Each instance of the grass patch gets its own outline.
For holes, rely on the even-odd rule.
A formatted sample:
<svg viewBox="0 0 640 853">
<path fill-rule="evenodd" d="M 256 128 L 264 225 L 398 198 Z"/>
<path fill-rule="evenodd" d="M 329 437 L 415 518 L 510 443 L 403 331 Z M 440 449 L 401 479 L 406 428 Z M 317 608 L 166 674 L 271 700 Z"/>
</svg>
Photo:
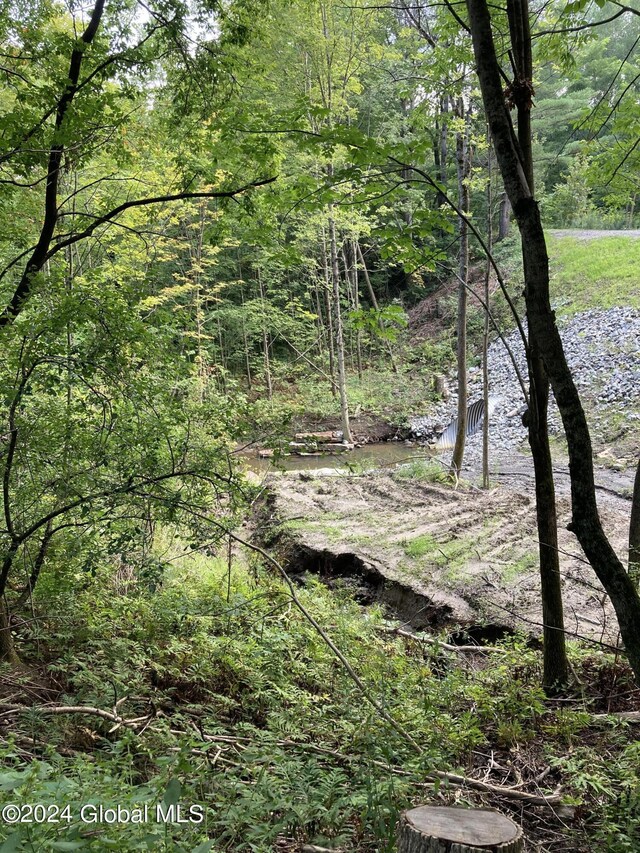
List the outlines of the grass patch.
<svg viewBox="0 0 640 853">
<path fill-rule="evenodd" d="M 412 480 L 446 484 L 450 483 L 448 471 L 442 467 L 439 463 L 425 459 L 415 459 L 398 466 L 393 473 L 393 479 L 398 480 Z"/>
<path fill-rule="evenodd" d="M 343 534 L 343 527 L 329 523 L 334 520 L 328 513 L 327 517 L 323 516 L 316 518 L 295 519 L 287 521 L 281 524 L 279 529 L 282 533 L 294 535 L 297 533 L 308 532 L 320 533 L 326 536 L 330 540 L 335 542 L 340 540 Z"/>
<path fill-rule="evenodd" d="M 410 540 L 403 541 L 402 546 L 406 554 L 411 557 L 416 558 L 422 557 L 438 548 L 438 544 L 431 534 L 425 534 Z"/>
<path fill-rule="evenodd" d="M 569 315 L 591 308 L 606 309 L 617 306 L 640 307 L 640 240 L 626 237 L 613 237 L 585 240 L 569 237 L 557 238 L 547 236 L 551 263 L 551 291 L 552 303 L 559 315 Z"/>
<path fill-rule="evenodd" d="M 502 572 L 502 577 L 504 581 L 508 582 L 515 579 L 522 574 L 528 574 L 538 567 L 539 563 L 539 556 L 531 551 L 523 555 L 518 559 L 506 566 Z"/>
<path fill-rule="evenodd" d="M 435 566 L 446 569 L 446 580 L 453 580 L 458 577 L 460 570 L 466 565 L 473 543 L 465 537 L 452 539 L 446 542 L 438 542 L 432 534 L 423 534 L 412 539 L 404 540 L 402 546 L 405 553 L 414 559 L 420 559 L 428 556 L 431 563 Z"/>
</svg>

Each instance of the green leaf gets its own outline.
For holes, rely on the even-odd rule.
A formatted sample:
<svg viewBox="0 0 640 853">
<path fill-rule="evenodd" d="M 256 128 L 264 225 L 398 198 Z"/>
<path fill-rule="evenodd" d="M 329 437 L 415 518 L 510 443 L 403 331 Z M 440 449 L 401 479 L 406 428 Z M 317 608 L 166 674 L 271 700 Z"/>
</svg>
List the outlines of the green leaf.
<svg viewBox="0 0 640 853">
<path fill-rule="evenodd" d="M 208 853 L 212 848 L 214 844 L 214 840 L 207 840 L 191 851 L 191 853 Z"/>
<path fill-rule="evenodd" d="M 5 773 L 0 775 L 0 790 L 5 791 L 11 791 L 23 784 L 25 781 L 26 773 Z"/>
<path fill-rule="evenodd" d="M 19 830 L 9 836 L 0 848 L 0 853 L 12 853 L 21 849 L 22 845 L 22 838 L 21 831 Z"/>
<path fill-rule="evenodd" d="M 180 781 L 174 776 L 169 782 L 163 798 L 165 805 L 169 806 L 178 804 L 181 794 L 182 787 Z"/>
</svg>

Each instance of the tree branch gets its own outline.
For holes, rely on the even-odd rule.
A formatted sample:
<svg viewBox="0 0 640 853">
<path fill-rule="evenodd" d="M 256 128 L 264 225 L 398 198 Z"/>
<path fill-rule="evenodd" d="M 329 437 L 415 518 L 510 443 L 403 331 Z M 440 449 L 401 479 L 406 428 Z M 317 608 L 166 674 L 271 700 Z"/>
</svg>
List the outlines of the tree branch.
<svg viewBox="0 0 640 853">
<path fill-rule="evenodd" d="M 152 197 L 127 201 L 101 216 L 97 217 L 86 229 L 59 242 L 53 247 L 49 248 L 52 236 L 49 240 L 46 251 L 41 256 L 37 247 L 11 300 L 0 316 L 0 328 L 11 324 L 19 314 L 30 293 L 33 276 L 42 269 L 45 263 L 60 251 L 73 244 L 89 237 L 100 226 L 110 222 L 121 213 L 130 208 L 148 206 L 153 204 L 198 198 L 233 198 L 249 189 L 269 184 L 276 180 L 275 176 L 246 184 L 234 190 L 203 192 L 186 192 Z M 38 254 L 38 268 L 34 266 L 34 257 Z"/>
</svg>

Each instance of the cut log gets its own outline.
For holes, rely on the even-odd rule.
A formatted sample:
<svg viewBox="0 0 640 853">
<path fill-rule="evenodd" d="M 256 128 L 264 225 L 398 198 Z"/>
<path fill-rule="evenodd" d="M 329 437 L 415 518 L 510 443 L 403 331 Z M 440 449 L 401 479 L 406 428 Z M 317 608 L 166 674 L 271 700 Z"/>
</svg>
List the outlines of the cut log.
<svg viewBox="0 0 640 853">
<path fill-rule="evenodd" d="M 258 452 L 258 458 L 270 458 L 274 457 L 275 451 L 272 449 L 259 449 Z"/>
<path fill-rule="evenodd" d="M 460 807 L 422 806 L 404 812 L 400 819 L 398 853 L 522 853 L 524 840 L 522 829 L 509 818 L 494 809 L 477 809 Z"/>
<path fill-rule="evenodd" d="M 326 431 L 324 432 L 312 432 L 295 434 L 295 441 L 308 442 L 312 441 L 321 443 L 326 442 L 337 442 L 343 440 L 343 431 Z"/>
</svg>

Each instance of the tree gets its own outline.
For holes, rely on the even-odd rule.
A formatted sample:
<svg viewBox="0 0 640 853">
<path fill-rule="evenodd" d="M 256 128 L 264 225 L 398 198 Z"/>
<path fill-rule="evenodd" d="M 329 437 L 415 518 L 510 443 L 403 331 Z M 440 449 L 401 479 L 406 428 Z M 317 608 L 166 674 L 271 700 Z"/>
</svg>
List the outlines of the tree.
<svg viewBox="0 0 640 853">
<path fill-rule="evenodd" d="M 467 221 L 470 210 L 470 193 L 469 182 L 471 170 L 470 143 L 470 104 L 465 105 L 465 97 L 459 96 L 457 104 L 457 116 L 463 126 L 456 132 L 456 151 L 458 194 L 458 207 L 463 215 L 459 220 L 457 338 L 456 342 L 457 356 L 458 407 L 456 439 L 451 462 L 451 471 L 457 479 L 462 467 L 467 429 L 467 297 L 469 254 L 469 231 Z"/>
<path fill-rule="evenodd" d="M 206 503 L 217 493 L 216 477 L 230 479 L 224 410 L 215 394 L 195 407 L 189 399 L 193 362 L 176 358 L 173 323 L 163 330 L 139 319 L 149 308 L 148 254 L 136 257 L 133 247 L 146 246 L 149 232 L 157 239 L 158 211 L 168 203 L 197 198 L 202 206 L 214 199 L 230 199 L 275 177 L 240 182 L 216 169 L 211 185 L 193 186 L 168 147 L 149 151 L 153 144 L 152 107 L 143 92 L 145 74 L 150 74 L 167 43 L 179 39 L 181 11 L 172 22 L 152 20 L 131 33 L 117 8 L 98 0 L 84 27 L 57 8 L 37 7 L 33 26 L 17 28 L 7 44 L 7 63 L 16 65 L 15 84 L 1 105 L 4 139 L 2 199 L 38 212 L 31 225 L 3 244 L 1 330 L 4 357 L 0 373 L 3 401 L 0 455 L 3 519 L 0 533 L 0 658 L 15 662 L 9 613 L 29 599 L 50 556 L 61 541 L 91 539 L 101 529 L 104 544 L 112 527 L 133 537 L 150 501 L 176 517 L 176 499 Z M 150 158 L 143 165 L 130 150 L 132 137 Z M 129 78 L 132 68 L 140 74 L 140 90 L 136 90 Z M 178 285 L 183 297 L 194 290 L 194 282 Z M 118 271 L 117 256 L 129 258 Z M 137 106 L 135 119 L 129 114 L 132 100 Z"/>
<path fill-rule="evenodd" d="M 616 612 L 631 667 L 640 683 L 640 595 L 603 530 L 597 507 L 590 433 L 582 404 L 566 360 L 562 342 L 549 301 L 549 262 L 539 208 L 529 184 L 528 165 L 530 158 L 531 135 L 524 109 L 518 111 L 519 127 L 516 135 L 502 87 L 501 71 L 497 58 L 491 18 L 486 0 L 466 0 L 479 82 L 499 166 L 521 235 L 525 282 L 525 298 L 529 331 L 536 356 L 550 381 L 561 416 L 568 445 L 572 500 L 572 519 L 569 527 L 575 534 L 593 568 L 608 594 Z M 508 0 L 509 18 L 519 26 L 513 44 L 515 52 L 526 59 L 510 86 L 510 99 L 525 106 L 531 97 L 531 39 L 528 26 L 529 12 L 526 0 Z M 543 385 L 538 384 L 536 393 L 543 391 Z"/>
</svg>

